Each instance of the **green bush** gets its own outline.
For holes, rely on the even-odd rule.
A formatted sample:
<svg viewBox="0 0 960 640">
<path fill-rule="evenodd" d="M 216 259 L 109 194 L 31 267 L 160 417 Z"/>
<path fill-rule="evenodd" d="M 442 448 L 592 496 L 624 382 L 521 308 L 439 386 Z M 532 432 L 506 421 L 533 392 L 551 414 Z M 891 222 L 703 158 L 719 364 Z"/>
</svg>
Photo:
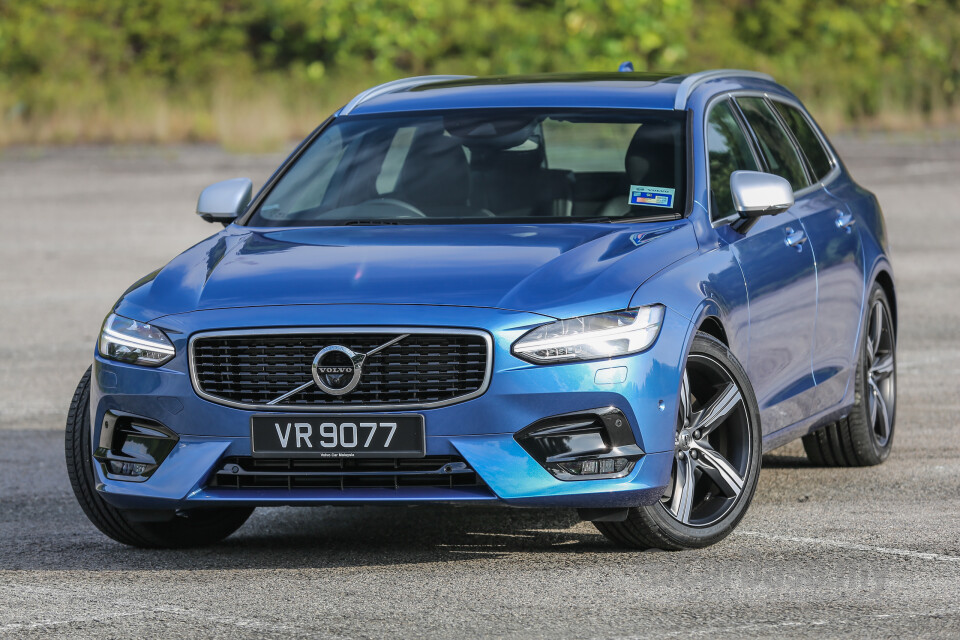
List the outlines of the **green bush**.
<svg viewBox="0 0 960 640">
<path fill-rule="evenodd" d="M 848 124 L 901 126 L 956 116 L 960 77 L 960 13 L 957 0 L 547 0 L 221 0 L 1 0 L 0 11 L 0 144 L 22 142 L 220 140 L 243 147 L 273 145 L 302 134 L 362 87 L 399 76 L 432 73 L 493 74 L 615 69 L 620 60 L 632 59 L 637 69 L 686 71 L 714 67 L 742 67 L 768 71 L 793 88 L 831 128 Z"/>
</svg>

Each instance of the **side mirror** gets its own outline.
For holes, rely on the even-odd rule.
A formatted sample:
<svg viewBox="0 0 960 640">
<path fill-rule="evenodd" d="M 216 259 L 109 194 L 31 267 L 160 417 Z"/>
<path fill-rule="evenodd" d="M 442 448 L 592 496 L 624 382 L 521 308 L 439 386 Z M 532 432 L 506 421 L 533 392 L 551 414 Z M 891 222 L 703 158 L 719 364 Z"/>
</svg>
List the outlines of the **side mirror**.
<svg viewBox="0 0 960 640">
<path fill-rule="evenodd" d="M 207 222 L 220 222 L 225 225 L 234 221 L 246 208 L 252 198 L 252 181 L 247 178 L 236 178 L 215 183 L 205 188 L 199 196 L 196 213 Z"/>
<path fill-rule="evenodd" d="M 730 177 L 730 183 L 731 193 L 735 209 L 742 218 L 755 218 L 765 215 L 775 215 L 787 210 L 794 204 L 793 188 L 788 181 L 782 177 L 767 173 L 752 171 L 734 171 Z"/>
</svg>

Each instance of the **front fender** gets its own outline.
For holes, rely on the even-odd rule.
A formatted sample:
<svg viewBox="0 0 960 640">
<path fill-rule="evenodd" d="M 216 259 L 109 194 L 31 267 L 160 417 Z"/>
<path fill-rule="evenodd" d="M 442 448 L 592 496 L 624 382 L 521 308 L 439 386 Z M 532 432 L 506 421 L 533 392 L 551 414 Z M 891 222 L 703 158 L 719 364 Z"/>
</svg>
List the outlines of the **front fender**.
<svg viewBox="0 0 960 640">
<path fill-rule="evenodd" d="M 739 265 L 728 244 L 711 251 L 690 256 L 654 275 L 638 288 L 630 302 L 631 307 L 658 303 L 663 304 L 692 323 L 689 341 L 707 317 L 715 318 L 721 325 L 731 351 L 745 367 L 749 357 L 749 307 L 745 282 Z"/>
</svg>

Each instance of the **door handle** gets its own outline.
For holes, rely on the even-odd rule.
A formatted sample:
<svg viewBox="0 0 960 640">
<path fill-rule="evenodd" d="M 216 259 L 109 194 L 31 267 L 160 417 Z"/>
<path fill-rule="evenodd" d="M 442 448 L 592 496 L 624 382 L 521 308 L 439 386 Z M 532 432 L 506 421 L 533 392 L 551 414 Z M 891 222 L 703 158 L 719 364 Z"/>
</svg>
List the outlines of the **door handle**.
<svg viewBox="0 0 960 640">
<path fill-rule="evenodd" d="M 784 240 L 786 246 L 795 248 L 799 251 L 802 251 L 802 245 L 807 241 L 807 237 L 802 229 L 795 230 L 790 227 L 786 227 L 786 236 Z"/>
<path fill-rule="evenodd" d="M 848 233 L 852 232 L 851 227 L 857 222 L 852 213 L 839 211 L 836 220 L 837 229 L 844 230 Z"/>
</svg>

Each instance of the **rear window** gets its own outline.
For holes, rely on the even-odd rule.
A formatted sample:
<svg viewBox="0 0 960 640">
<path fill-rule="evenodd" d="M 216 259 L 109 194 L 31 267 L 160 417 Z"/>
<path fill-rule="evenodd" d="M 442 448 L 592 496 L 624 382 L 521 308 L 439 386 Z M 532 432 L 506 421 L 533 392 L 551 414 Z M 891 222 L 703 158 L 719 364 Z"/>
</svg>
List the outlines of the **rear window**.
<svg viewBox="0 0 960 640">
<path fill-rule="evenodd" d="M 505 110 L 483 111 L 464 110 L 346 117 L 334 120 L 285 171 L 247 223 L 258 226 L 288 226 L 337 224 L 427 224 L 432 223 L 561 222 L 678 217 L 684 212 L 686 185 L 685 131 L 683 114 L 626 110 Z"/>
<path fill-rule="evenodd" d="M 820 180 L 828 174 L 832 168 L 829 156 L 823 147 L 819 137 L 808 120 L 801 111 L 790 105 L 777 101 L 772 101 L 776 108 L 787 124 L 801 148 L 816 179 Z"/>
</svg>

